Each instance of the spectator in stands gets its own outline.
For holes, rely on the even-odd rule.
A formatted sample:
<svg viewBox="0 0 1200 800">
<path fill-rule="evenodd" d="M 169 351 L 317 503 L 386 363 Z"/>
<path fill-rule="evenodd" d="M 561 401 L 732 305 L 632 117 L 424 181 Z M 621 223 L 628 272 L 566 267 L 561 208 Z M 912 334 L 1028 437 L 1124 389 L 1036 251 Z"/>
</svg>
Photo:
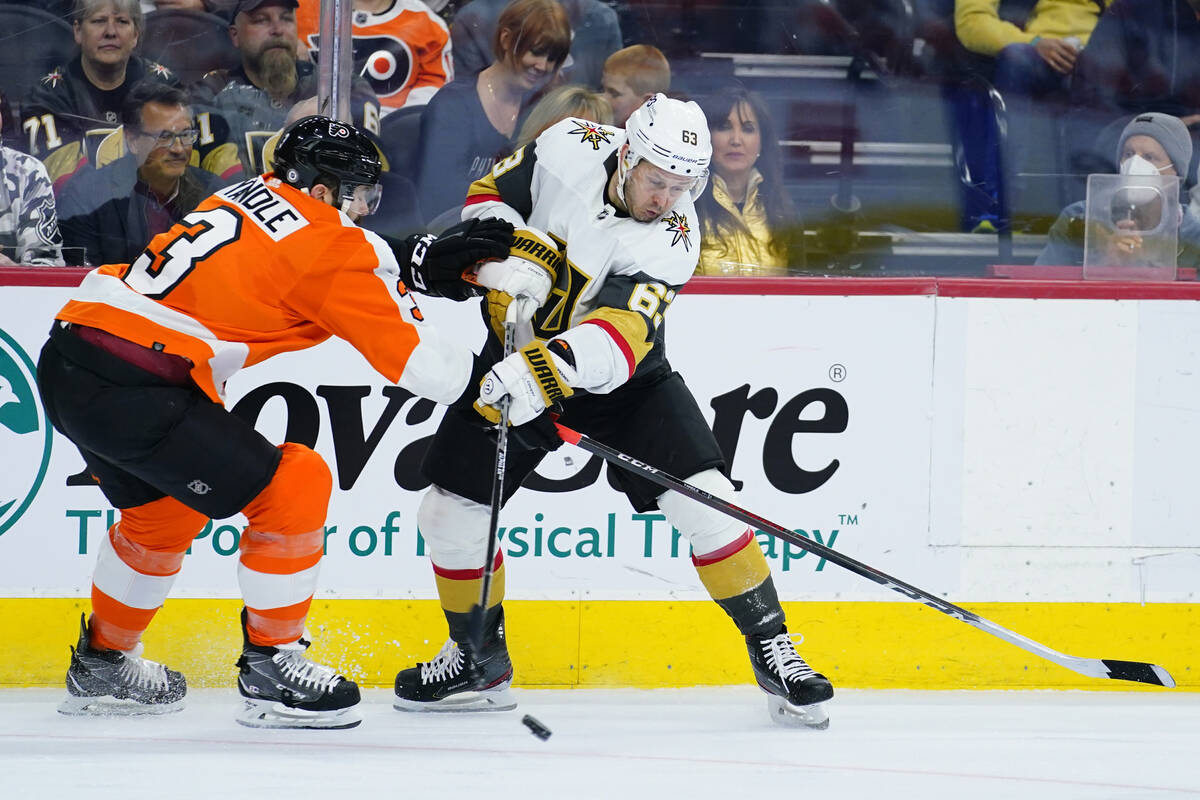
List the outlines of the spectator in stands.
<svg viewBox="0 0 1200 800">
<path fill-rule="evenodd" d="M 1021 25 L 1002 18 L 1002 0 L 955 0 L 955 30 L 960 43 L 978 58 L 984 72 L 1004 100 L 1008 120 L 1006 149 L 995 127 L 993 108 L 978 89 L 956 95 L 955 111 L 964 160 L 972 183 L 978 188 L 966 213 L 965 228 L 993 233 L 1001 223 L 999 201 L 1002 180 L 1010 188 L 1030 145 L 1024 139 L 1033 102 L 1058 98 L 1064 100 L 1079 50 L 1087 41 L 1107 0 L 1040 0 Z"/>
<path fill-rule="evenodd" d="M 171 85 L 177 85 L 176 77 L 165 67 L 133 55 L 144 22 L 139 0 L 76 0 L 72 14 L 73 34 L 81 52 L 68 63 L 57 67 L 39 81 L 21 105 L 22 125 L 28 135 L 28 152 L 42 159 L 56 188 L 89 161 L 84 139 L 100 132 L 105 135 L 118 125 L 123 101 L 133 85 L 144 79 Z"/>
<path fill-rule="evenodd" d="M 297 0 L 240 0 L 234 9 L 229 33 L 242 58 L 241 66 L 232 70 L 213 70 L 192 90 L 201 129 L 209 129 L 228 160 L 236 158 L 246 172 L 257 174 L 263 172 L 261 149 L 264 143 L 282 128 L 288 111 L 296 102 L 317 95 L 317 76 L 314 63 L 297 59 L 298 46 L 296 16 Z M 379 104 L 375 93 L 362 77 L 356 76 L 351 83 L 351 113 L 355 126 L 374 135 L 379 133 Z"/>
<path fill-rule="evenodd" d="M 668 93 L 670 84 L 670 68 L 667 59 L 659 49 L 651 45 L 637 44 L 616 51 L 605 60 L 601 81 L 601 87 L 612 106 L 614 118 L 613 124 L 622 128 L 633 110 L 658 93 Z"/>
<path fill-rule="evenodd" d="M 186 94 L 179 89 L 145 81 L 131 90 L 121 111 L 127 154 L 100 169 L 89 167 L 67 182 L 60 194 L 61 225 L 66 246 L 84 248 L 88 264 L 133 263 L 153 236 L 165 231 L 219 187 L 218 181 L 210 172 L 188 165 L 198 134 Z"/>
<path fill-rule="evenodd" d="M 595 88 L 599 86 L 605 59 L 623 45 L 617 13 L 600 0 L 558 0 L 564 10 L 573 35 L 568 58 L 562 66 L 565 80 Z M 459 79 L 469 79 L 489 65 L 495 57 L 492 46 L 498 20 L 508 0 L 472 0 L 456 12 L 450 30 L 452 40 L 455 76 Z"/>
<path fill-rule="evenodd" d="M 0 139 L 0 255 L 0 266 L 28 265 L 49 266 L 63 266 L 62 241 L 58 224 L 55 200 L 48 174 L 44 166 L 38 159 L 3 145 Z"/>
<path fill-rule="evenodd" d="M 1137 116 L 1124 127 L 1116 148 L 1116 158 L 1121 174 L 1153 174 L 1187 176 L 1194 148 L 1187 128 L 1180 119 L 1171 115 L 1152 112 Z M 1078 201 L 1065 208 L 1049 231 L 1047 244 L 1036 260 L 1038 265 L 1082 265 L 1084 258 L 1086 202 Z M 1189 213 L 1184 213 L 1181 221 L 1178 236 L 1179 250 L 1177 266 L 1200 266 L 1200 220 Z M 1114 236 L 1109 246 L 1123 248 L 1120 259 L 1135 264 L 1141 245 L 1140 235 Z M 1181 184 L 1181 192 L 1186 199 L 1189 182 L 1185 180 Z"/>
<path fill-rule="evenodd" d="M 497 159 L 510 152 L 520 117 L 540 91 L 556 77 L 571 43 L 571 32 L 565 12 L 555 0 L 513 0 L 500 16 L 492 44 L 495 61 L 473 77 L 459 78 L 439 91 L 427 107 L 421 118 L 417 184 L 422 211 L 428 222 L 463 203 L 468 186 L 490 170 Z"/>
<path fill-rule="evenodd" d="M 535 140 L 545 130 L 561 120 L 572 117 L 605 125 L 612 125 L 614 117 L 611 105 L 605 96 L 580 85 L 566 84 L 553 89 L 534 105 L 525 119 L 516 138 L 514 150 L 524 146 Z"/>
<path fill-rule="evenodd" d="M 701 249 L 697 275 L 782 275 L 804 267 L 803 229 L 782 181 L 782 156 L 775 124 L 761 96 L 739 87 L 719 91 L 701 102 L 710 130 L 713 149 L 709 182 L 696 204 L 701 234 Z"/>
<path fill-rule="evenodd" d="M 1192 132 L 1193 145 L 1200 122 L 1200 1 L 1192 4 L 1186 0 L 1114 0 L 1098 23 L 1086 48 L 1082 51 L 1072 80 L 1071 99 L 1073 108 L 1067 121 L 1068 171 L 1078 174 L 1114 171 L 1113 147 L 1128 116 L 1153 111 L 1180 117 Z M 1074 186 L 1075 195 L 1082 195 L 1082 184 Z"/>
<path fill-rule="evenodd" d="M 353 0 L 352 30 L 355 71 L 369 82 L 378 97 L 383 115 L 401 107 L 424 105 L 453 75 L 449 29 L 440 16 L 421 0 Z M 321 18 L 321 0 L 300 0 L 297 16 L 297 25 L 300 38 L 315 62 L 319 57 L 319 29 Z"/>
</svg>

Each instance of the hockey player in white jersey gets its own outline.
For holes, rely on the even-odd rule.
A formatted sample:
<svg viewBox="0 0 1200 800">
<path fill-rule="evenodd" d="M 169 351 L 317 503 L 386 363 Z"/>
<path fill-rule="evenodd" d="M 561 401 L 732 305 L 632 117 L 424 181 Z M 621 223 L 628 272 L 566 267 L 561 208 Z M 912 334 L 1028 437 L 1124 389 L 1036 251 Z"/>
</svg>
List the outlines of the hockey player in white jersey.
<svg viewBox="0 0 1200 800">
<path fill-rule="evenodd" d="M 635 111 L 623 130 L 571 118 L 557 124 L 470 186 L 463 217 L 497 216 L 518 226 L 510 258 L 501 264 L 514 275 L 544 274 L 546 294 L 532 299 L 491 292 L 486 303 L 492 330 L 487 347 L 500 356 L 502 323 L 509 302 L 521 303 L 516 352 L 495 364 L 484 378 L 475 408 L 451 408 L 443 419 L 422 469 L 432 485 L 421 503 L 418 524 L 428 546 L 450 638 L 433 660 L 402 671 L 396 677 L 394 706 L 405 711 L 507 710 L 515 707 L 503 609 L 505 575 L 502 552 L 496 552 L 482 641 L 477 648 L 470 640 L 467 617 L 479 598 L 487 547 L 495 442 L 479 424 L 480 415 L 498 422 L 500 400 L 508 396 L 515 448 L 509 447 L 503 498 L 505 502 L 550 450 L 561 444 L 547 408 L 558 403 L 564 424 L 724 498 L 732 497 L 722 454 L 693 396 L 665 358 L 663 318 L 678 290 L 695 271 L 700 243 L 692 201 L 704 187 L 711 150 L 707 123 L 699 106 L 658 95 Z M 690 540 L 700 580 L 745 638 L 755 676 L 767 694 L 770 716 L 779 723 L 824 728 L 829 720 L 820 705 L 834 694 L 830 682 L 802 660 L 787 629 L 768 566 L 752 530 L 742 523 L 622 470 L 614 477 L 638 513 L 657 508 Z"/>
</svg>

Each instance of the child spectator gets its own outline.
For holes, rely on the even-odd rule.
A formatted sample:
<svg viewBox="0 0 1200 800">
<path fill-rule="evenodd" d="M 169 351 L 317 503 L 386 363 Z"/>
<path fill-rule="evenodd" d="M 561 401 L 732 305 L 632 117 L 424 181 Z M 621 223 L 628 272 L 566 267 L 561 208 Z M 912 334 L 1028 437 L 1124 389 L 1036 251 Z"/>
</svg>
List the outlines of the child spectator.
<svg viewBox="0 0 1200 800">
<path fill-rule="evenodd" d="M 616 51 L 605 60 L 601 82 L 601 87 L 612 106 L 614 118 L 613 124 L 622 128 L 632 112 L 657 93 L 668 93 L 670 85 L 670 66 L 664 54 L 657 48 L 650 45 L 638 44 Z"/>
<path fill-rule="evenodd" d="M 613 125 L 613 110 L 605 96 L 592 91 L 586 87 L 574 84 L 567 84 L 553 89 L 534 105 L 525 119 L 516 138 L 515 150 L 532 142 L 544 131 L 559 121 L 572 117 L 605 125 Z"/>
</svg>

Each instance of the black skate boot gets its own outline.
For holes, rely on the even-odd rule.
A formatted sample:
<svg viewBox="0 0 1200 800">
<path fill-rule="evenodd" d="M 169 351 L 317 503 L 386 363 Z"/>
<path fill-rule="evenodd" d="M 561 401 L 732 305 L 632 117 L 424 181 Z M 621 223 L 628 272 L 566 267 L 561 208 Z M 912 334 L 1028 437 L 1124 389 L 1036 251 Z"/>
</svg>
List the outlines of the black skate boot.
<svg viewBox="0 0 1200 800">
<path fill-rule="evenodd" d="M 142 647 L 141 642 L 131 651 L 93 649 L 90 642 L 90 630 L 83 615 L 77 647 L 71 648 L 72 656 L 66 679 L 69 697 L 59 705 L 58 712 L 69 715 L 119 715 L 164 714 L 182 710 L 187 682 L 182 675 L 157 663 L 140 657 Z"/>
<path fill-rule="evenodd" d="M 501 609 L 491 631 L 485 635 L 482 647 L 475 651 L 465 635 L 460 643 L 449 638 L 433 660 L 399 672 L 396 678 L 394 708 L 405 711 L 436 712 L 503 711 L 516 709 L 516 700 L 509 690 L 512 682 L 513 671 L 505 640 L 503 614 Z"/>
<path fill-rule="evenodd" d="M 827 678 L 814 670 L 797 654 L 793 638 L 784 626 L 776 635 L 745 636 L 753 669 L 759 685 L 768 695 L 768 710 L 773 721 L 780 725 L 824 729 L 830 725 L 828 715 L 819 704 L 833 697 L 833 687 Z"/>
<path fill-rule="evenodd" d="M 241 724 L 257 728 L 291 728 L 338 729 L 355 727 L 361 723 L 361 717 L 354 707 L 361 701 L 358 685 L 340 675 L 332 668 L 308 660 L 304 654 L 311 643 L 303 637 L 296 641 L 276 646 L 261 646 L 250 643 L 246 629 L 246 613 L 243 609 L 242 620 L 244 639 L 243 653 L 236 663 L 239 668 L 238 689 L 245 700 L 243 710 L 236 720 Z"/>
</svg>

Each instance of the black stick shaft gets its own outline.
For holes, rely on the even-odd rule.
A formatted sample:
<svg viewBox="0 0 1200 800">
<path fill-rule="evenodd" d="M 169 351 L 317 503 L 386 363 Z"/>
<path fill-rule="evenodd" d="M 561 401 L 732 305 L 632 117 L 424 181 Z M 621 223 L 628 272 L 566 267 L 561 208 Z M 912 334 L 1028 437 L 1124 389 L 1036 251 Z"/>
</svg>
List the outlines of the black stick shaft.
<svg viewBox="0 0 1200 800">
<path fill-rule="evenodd" d="M 1081 658 L 1060 653 L 921 589 L 884 573 L 822 544 L 798 535 L 793 531 L 710 494 L 695 486 L 564 426 L 558 423 L 557 428 L 564 441 L 575 445 L 616 465 L 743 522 L 755 529 L 765 531 L 837 565 L 1048 660 L 1089 677 L 1121 679 L 1170 687 L 1176 685 L 1173 679 L 1162 666 L 1138 662 Z"/>
<path fill-rule="evenodd" d="M 485 620 L 494 570 L 499 516 L 503 500 L 503 488 L 506 466 L 510 398 L 507 394 L 500 402 L 500 422 L 498 428 L 490 506 L 489 533 L 485 561 L 483 568 L 479 603 L 471 609 L 468 621 L 471 640 L 477 651 L 482 647 Z M 506 319 L 504 327 L 503 357 L 507 358 L 514 351 L 515 322 Z"/>
</svg>

